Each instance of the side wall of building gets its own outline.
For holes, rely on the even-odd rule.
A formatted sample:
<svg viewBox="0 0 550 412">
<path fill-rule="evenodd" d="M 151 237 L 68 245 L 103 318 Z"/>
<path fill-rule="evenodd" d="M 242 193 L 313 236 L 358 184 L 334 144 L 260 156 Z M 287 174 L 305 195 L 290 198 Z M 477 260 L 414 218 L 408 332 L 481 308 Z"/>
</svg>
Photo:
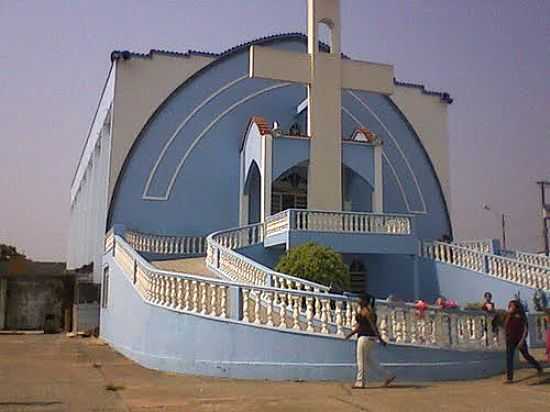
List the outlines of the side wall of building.
<svg viewBox="0 0 550 412">
<path fill-rule="evenodd" d="M 107 221 L 107 214 L 111 196 L 119 174 L 131 147 L 144 125 L 154 112 L 176 87 L 214 58 L 205 56 L 174 56 L 154 53 L 147 57 L 135 57 L 128 60 L 121 59 L 114 61 L 108 77 L 79 162 L 71 190 L 71 205 L 67 255 L 67 269 L 74 269 L 94 263 L 93 280 L 98 283 L 100 278 L 103 242 Z"/>
</svg>

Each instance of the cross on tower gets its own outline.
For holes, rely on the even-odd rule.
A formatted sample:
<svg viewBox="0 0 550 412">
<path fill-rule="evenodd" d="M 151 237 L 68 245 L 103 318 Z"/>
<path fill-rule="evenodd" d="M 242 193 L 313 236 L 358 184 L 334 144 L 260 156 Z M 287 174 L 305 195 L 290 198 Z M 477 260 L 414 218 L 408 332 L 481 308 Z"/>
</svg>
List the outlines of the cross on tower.
<svg viewBox="0 0 550 412">
<path fill-rule="evenodd" d="M 306 54 L 259 46 L 250 46 L 250 77 L 262 78 L 306 84 L 308 89 L 308 135 L 311 136 L 308 178 L 308 208 L 324 210 L 342 210 L 341 145 L 341 89 L 348 89 L 368 91 L 389 95 L 393 92 L 393 66 L 341 58 L 340 43 L 340 7 L 339 0 L 308 0 L 308 53 Z M 324 24 L 330 30 L 330 53 L 319 51 L 319 27 Z"/>
</svg>

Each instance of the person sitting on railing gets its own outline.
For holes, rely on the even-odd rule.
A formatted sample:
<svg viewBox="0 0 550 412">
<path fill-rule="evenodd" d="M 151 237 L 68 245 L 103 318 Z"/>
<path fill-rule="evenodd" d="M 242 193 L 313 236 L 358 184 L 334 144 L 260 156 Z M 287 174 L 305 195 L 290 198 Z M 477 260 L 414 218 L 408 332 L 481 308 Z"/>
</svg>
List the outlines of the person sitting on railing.
<svg viewBox="0 0 550 412">
<path fill-rule="evenodd" d="M 490 312 L 490 313 L 495 312 L 496 308 L 495 304 L 492 300 L 492 294 L 489 292 L 485 292 L 483 296 L 484 300 L 484 301 L 481 308 L 483 311 Z"/>
<path fill-rule="evenodd" d="M 492 299 L 492 294 L 489 292 L 485 292 L 483 296 L 484 300 L 481 306 L 481 310 L 491 314 L 495 314 L 491 321 L 491 325 L 493 333 L 496 334 L 498 333 L 499 322 L 499 318 L 496 314 L 496 306 Z M 487 326 L 484 327 L 485 331 L 487 331 Z"/>
<path fill-rule="evenodd" d="M 506 364 L 507 378 L 504 383 L 513 383 L 514 363 L 515 352 L 517 348 L 524 358 L 538 371 L 539 375 L 543 372 L 541 365 L 529 354 L 526 342 L 526 338 L 528 331 L 528 325 L 527 318 L 523 309 L 521 302 L 517 300 L 511 300 L 508 305 L 508 311 L 505 320 L 506 344 Z"/>
<path fill-rule="evenodd" d="M 361 300 L 359 312 L 355 316 L 356 323 L 351 332 L 344 338 L 349 339 L 356 334 L 358 335 L 356 351 L 357 369 L 356 383 L 351 388 L 356 389 L 365 388 L 367 381 L 367 370 L 371 368 L 376 371 L 382 376 L 384 376 L 384 386 L 388 386 L 396 377 L 391 374 L 372 357 L 372 350 L 377 340 L 385 346 L 388 345 L 381 336 L 377 326 L 377 317 L 372 307 Z"/>
</svg>

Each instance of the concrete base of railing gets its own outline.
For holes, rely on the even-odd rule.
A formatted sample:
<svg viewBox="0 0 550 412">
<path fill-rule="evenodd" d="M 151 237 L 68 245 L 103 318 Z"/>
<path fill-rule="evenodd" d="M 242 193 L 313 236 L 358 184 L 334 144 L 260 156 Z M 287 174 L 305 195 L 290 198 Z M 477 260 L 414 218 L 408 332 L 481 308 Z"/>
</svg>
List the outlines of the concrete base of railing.
<svg viewBox="0 0 550 412">
<path fill-rule="evenodd" d="M 166 371 L 234 378 L 284 380 L 339 380 L 352 381 L 355 373 L 355 342 L 336 337 L 253 325 L 229 319 L 215 318 L 205 315 L 178 312 L 144 302 L 111 255 L 106 255 L 104 263 L 110 267 L 109 299 L 101 314 L 101 336 L 116 349 L 145 367 Z M 410 345 L 389 345 L 375 348 L 375 356 L 403 381 L 423 381 L 469 379 L 491 376 L 504 371 L 504 356 L 503 352 L 475 350 L 452 350 Z M 370 380 L 380 380 L 380 376 L 371 376 Z"/>
</svg>

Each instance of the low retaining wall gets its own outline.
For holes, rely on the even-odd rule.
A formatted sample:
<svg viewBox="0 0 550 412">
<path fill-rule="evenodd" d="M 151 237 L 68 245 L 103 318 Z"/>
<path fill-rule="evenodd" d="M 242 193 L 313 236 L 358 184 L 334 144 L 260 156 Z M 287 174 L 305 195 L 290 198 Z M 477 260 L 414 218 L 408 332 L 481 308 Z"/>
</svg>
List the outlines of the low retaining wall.
<svg viewBox="0 0 550 412">
<path fill-rule="evenodd" d="M 145 367 L 166 371 L 234 378 L 285 380 L 353 380 L 355 373 L 355 342 L 337 338 L 262 327 L 229 320 L 222 320 L 200 315 L 180 313 L 143 302 L 111 256 L 105 256 L 105 263 L 110 267 L 108 300 L 101 313 L 101 336 L 116 349 Z M 504 354 L 490 351 L 455 351 L 404 345 L 390 345 L 376 348 L 374 355 L 404 381 L 424 381 L 480 378 L 500 373 L 504 370 Z M 371 376 L 370 380 L 379 380 L 379 376 Z"/>
</svg>

